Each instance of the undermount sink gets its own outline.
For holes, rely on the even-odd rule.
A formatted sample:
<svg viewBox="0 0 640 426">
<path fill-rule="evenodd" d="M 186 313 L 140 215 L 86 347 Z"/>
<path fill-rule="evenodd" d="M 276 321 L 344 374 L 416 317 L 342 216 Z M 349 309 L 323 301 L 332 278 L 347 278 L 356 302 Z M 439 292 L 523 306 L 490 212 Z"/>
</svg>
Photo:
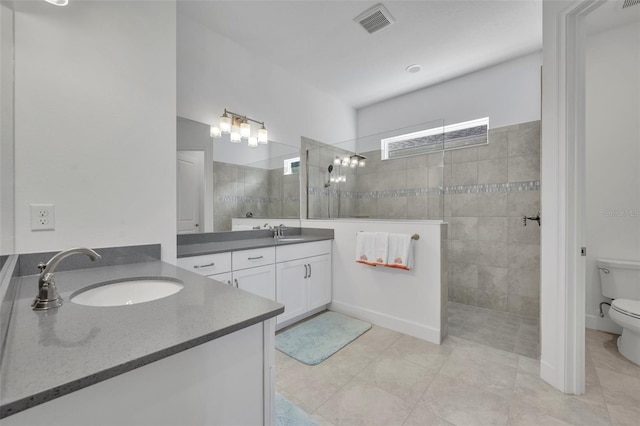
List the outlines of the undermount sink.
<svg viewBox="0 0 640 426">
<path fill-rule="evenodd" d="M 101 283 L 84 288 L 72 294 L 70 300 L 74 303 L 89 306 L 119 306 L 130 305 L 152 301 L 170 296 L 178 292 L 184 287 L 182 282 L 176 279 L 161 277 L 149 278 L 146 277 L 142 278 L 131 278 L 114 281 L 110 281 Z"/>
<path fill-rule="evenodd" d="M 283 238 L 278 238 L 277 241 L 282 242 L 288 242 L 301 241 L 305 239 L 301 237 L 285 237 Z"/>
</svg>

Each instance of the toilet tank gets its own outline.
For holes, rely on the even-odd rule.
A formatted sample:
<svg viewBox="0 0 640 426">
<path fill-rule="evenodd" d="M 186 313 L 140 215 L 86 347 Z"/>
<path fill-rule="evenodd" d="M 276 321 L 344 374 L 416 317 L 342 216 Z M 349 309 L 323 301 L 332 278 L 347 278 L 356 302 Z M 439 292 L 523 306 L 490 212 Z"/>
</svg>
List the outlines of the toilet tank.
<svg viewBox="0 0 640 426">
<path fill-rule="evenodd" d="M 640 300 L 640 262 L 602 259 L 597 259 L 596 264 L 599 270 L 602 290 L 602 294 L 606 297 L 613 299 L 627 299 Z"/>
</svg>

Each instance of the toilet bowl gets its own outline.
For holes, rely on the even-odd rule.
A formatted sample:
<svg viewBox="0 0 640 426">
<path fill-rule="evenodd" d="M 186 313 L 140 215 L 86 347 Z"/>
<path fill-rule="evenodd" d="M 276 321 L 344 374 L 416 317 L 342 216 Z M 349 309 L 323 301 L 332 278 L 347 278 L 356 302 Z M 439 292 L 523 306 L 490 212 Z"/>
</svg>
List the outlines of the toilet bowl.
<svg viewBox="0 0 640 426">
<path fill-rule="evenodd" d="M 623 331 L 617 342 L 618 349 L 621 355 L 636 364 L 640 365 L 640 262 L 598 259 L 596 263 L 600 273 L 602 292 L 604 296 L 612 299 L 609 315 L 612 321 L 622 327 Z"/>
<path fill-rule="evenodd" d="M 618 338 L 617 343 L 618 349 L 621 355 L 636 364 L 640 365 L 640 300 L 616 299 L 612 302 L 609 314 L 611 319 L 623 328 L 623 334 Z"/>
</svg>

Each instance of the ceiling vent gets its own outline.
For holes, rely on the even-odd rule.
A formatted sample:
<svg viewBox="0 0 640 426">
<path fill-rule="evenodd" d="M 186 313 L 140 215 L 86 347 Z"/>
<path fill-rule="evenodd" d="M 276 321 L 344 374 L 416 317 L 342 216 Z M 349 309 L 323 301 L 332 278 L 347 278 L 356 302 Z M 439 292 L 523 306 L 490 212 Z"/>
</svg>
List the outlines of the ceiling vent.
<svg viewBox="0 0 640 426">
<path fill-rule="evenodd" d="M 382 4 L 378 4 L 364 12 L 355 18 L 354 21 L 359 23 L 368 33 L 372 34 L 381 30 L 389 26 L 395 22 L 395 20 L 386 8 Z"/>
<path fill-rule="evenodd" d="M 640 4 L 640 0 L 624 0 L 622 7 L 623 9 L 629 7 L 634 6 Z"/>
</svg>

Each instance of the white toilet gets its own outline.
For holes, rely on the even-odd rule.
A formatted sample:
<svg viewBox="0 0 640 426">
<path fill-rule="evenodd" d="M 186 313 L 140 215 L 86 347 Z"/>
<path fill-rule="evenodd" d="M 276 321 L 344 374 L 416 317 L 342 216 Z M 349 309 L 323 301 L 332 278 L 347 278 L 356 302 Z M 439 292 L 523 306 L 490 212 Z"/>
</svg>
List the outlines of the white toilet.
<svg viewBox="0 0 640 426">
<path fill-rule="evenodd" d="M 640 262 L 599 259 L 596 261 L 600 274 L 603 296 L 613 299 L 609 313 L 612 320 L 623 328 L 623 333 L 618 339 L 618 348 L 621 355 L 636 364 L 640 365 Z"/>
</svg>

